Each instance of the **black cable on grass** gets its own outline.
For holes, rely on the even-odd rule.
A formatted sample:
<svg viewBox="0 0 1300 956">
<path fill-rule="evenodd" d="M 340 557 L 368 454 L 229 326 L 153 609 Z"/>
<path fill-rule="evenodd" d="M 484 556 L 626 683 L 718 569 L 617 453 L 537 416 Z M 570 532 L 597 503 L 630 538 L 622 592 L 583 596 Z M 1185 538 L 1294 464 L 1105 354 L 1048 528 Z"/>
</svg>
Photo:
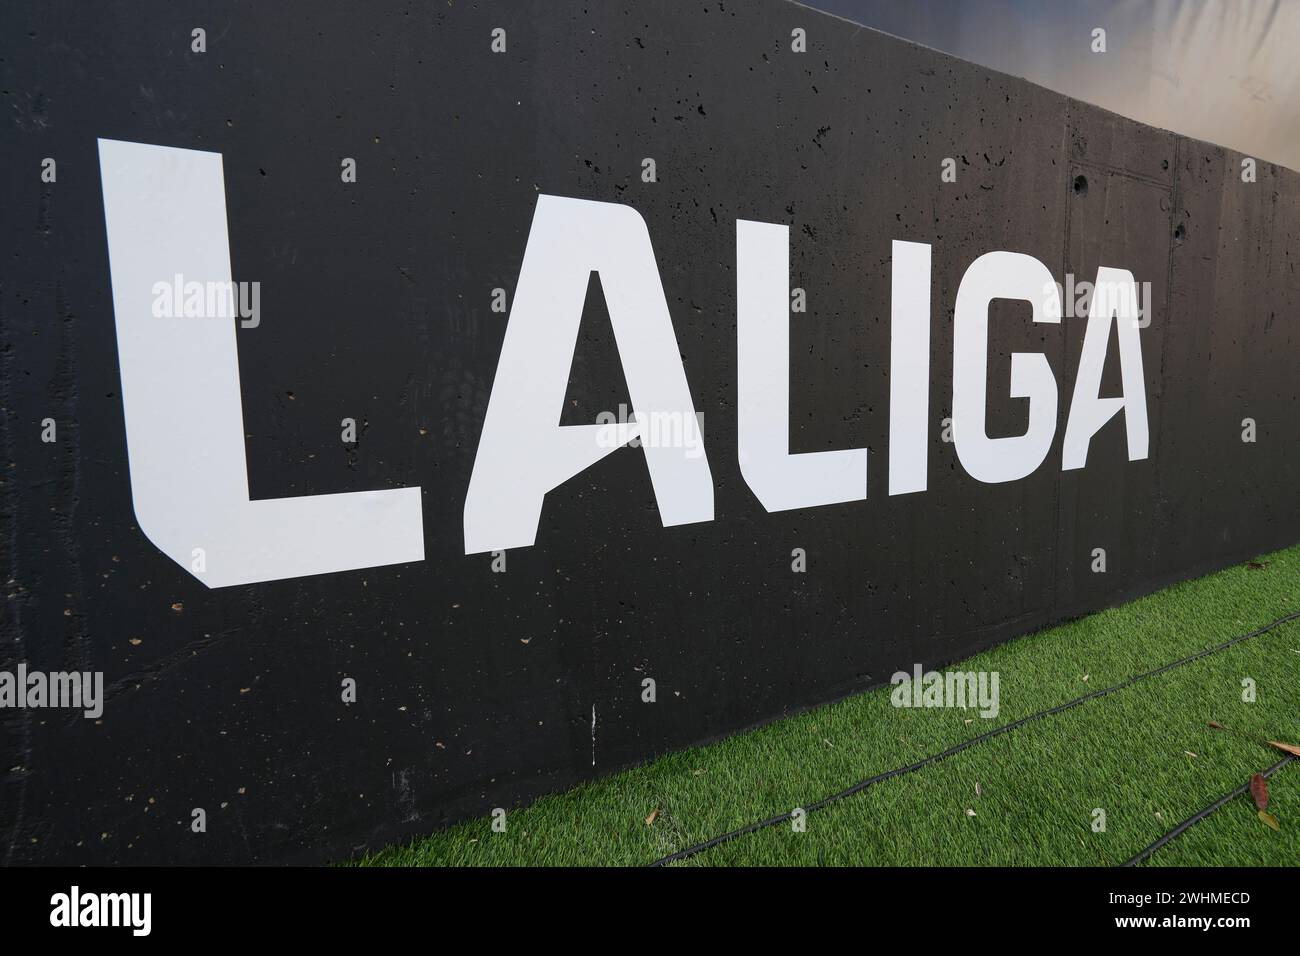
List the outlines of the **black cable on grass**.
<svg viewBox="0 0 1300 956">
<path fill-rule="evenodd" d="M 875 775 L 803 808 L 807 815 L 862 791 L 879 782 L 910 773 L 959 753 L 971 747 L 1036 720 L 1063 712 L 1085 702 L 1105 696 L 1143 680 L 1195 661 L 1267 632 L 1283 624 L 1300 618 L 1300 610 L 1279 618 L 1260 628 L 1233 638 L 1152 670 L 1131 677 L 1121 682 L 1001 726 L 910 764 Z M 648 866 L 662 866 L 685 859 L 738 837 L 752 833 L 791 819 L 792 810 L 717 836 L 655 860 Z"/>
<path fill-rule="evenodd" d="M 1122 867 L 1132 867 L 1142 862 L 1197 823 L 1206 818 L 1229 802 L 1247 791 L 1251 785 L 1248 781 L 1182 822 L 1123 864 Z M 1294 759 L 1293 755 L 1288 755 L 1261 773 L 1266 779 Z"/>
</svg>

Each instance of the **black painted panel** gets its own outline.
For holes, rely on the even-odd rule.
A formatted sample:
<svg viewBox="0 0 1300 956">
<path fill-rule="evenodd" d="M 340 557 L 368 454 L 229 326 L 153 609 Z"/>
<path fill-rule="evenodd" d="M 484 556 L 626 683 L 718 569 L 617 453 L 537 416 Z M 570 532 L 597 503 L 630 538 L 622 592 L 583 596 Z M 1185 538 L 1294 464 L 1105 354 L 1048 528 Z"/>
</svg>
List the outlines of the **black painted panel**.
<svg viewBox="0 0 1300 956">
<path fill-rule="evenodd" d="M 4 667 L 103 670 L 109 693 L 102 721 L 50 711 L 2 713 L 6 862 L 273 862 L 338 858 L 885 682 L 895 670 L 941 665 L 1020 633 L 1300 539 L 1296 365 L 1300 192 L 1295 173 L 1266 164 L 1244 185 L 1236 154 L 1141 126 L 1020 81 L 776 0 L 742 3 L 431 5 L 127 5 L 17 4 L 4 31 L 3 387 Z M 426 561 L 210 591 L 152 546 L 133 523 L 96 137 L 222 153 L 234 278 L 261 282 L 262 326 L 238 332 L 250 487 L 254 499 L 422 486 Z M 646 220 L 715 481 L 715 521 L 663 529 L 641 452 L 622 449 L 548 495 L 535 547 L 511 550 L 504 575 L 463 548 L 464 501 L 507 319 L 489 309 L 493 287 L 513 293 L 538 193 L 633 205 Z M 1125 268 L 1153 286 L 1154 322 L 1141 333 L 1152 439 L 1149 460 L 1128 462 L 1121 418 L 1096 434 L 1085 470 L 1061 473 L 1061 443 L 1085 320 L 1033 327 L 1013 302 L 990 310 L 990 430 L 1009 435 L 1024 427 L 1023 401 L 1005 397 L 1011 351 L 1044 351 L 1059 382 L 1061 418 L 1048 460 L 1026 479 L 992 486 L 969 478 L 940 429 L 952 401 L 953 300 L 968 265 L 992 249 L 1032 254 L 1060 278 L 1092 279 L 1099 264 Z M 769 515 L 741 479 L 736 453 L 736 219 L 789 224 L 792 284 L 808 291 L 808 309 L 791 320 L 791 450 L 869 447 L 867 501 Z M 933 249 L 929 490 L 888 497 L 890 241 L 928 242 Z M 598 283 L 591 284 L 564 421 L 586 422 L 628 397 Z M 355 450 L 338 443 L 341 417 L 364 423 Z M 358 159 L 357 183 L 339 182 L 342 156 Z M 207 808 L 208 834 L 189 832 L 192 808 Z M 208 29 L 208 52 L 189 52 L 194 26 Z M 40 442 L 42 418 L 58 420 L 59 442 Z M 808 30 L 808 53 L 790 52 L 792 28 Z M 1090 571 L 1091 548 L 1107 549 L 1107 574 Z M 642 677 L 658 681 L 658 703 L 641 703 Z M 57 183 L 39 181 L 45 156 L 58 158 Z M 1259 441 L 1241 443 L 1241 418 L 1258 421 Z M 507 53 L 490 52 L 490 30 L 507 29 Z M 357 680 L 358 703 L 340 702 L 342 678 Z M 807 550 L 808 572 L 791 573 L 791 549 Z M 645 156 L 657 159 L 658 183 L 640 181 Z M 957 160 L 957 182 L 939 181 L 943 158 Z M 1112 354 L 1103 394 L 1119 386 Z"/>
</svg>

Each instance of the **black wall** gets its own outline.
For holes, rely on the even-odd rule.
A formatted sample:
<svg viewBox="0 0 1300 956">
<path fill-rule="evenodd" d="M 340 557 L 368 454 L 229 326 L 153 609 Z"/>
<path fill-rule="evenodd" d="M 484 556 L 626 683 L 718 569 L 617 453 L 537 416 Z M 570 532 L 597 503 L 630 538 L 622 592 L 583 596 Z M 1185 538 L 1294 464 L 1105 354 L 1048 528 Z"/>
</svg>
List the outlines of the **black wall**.
<svg viewBox="0 0 1300 956">
<path fill-rule="evenodd" d="M 782 1 L 503 4 L 20 3 L 6 8 L 0 46 L 4 106 L 1 391 L 4 620 L 0 668 L 103 670 L 109 696 L 100 722 L 56 711 L 0 711 L 0 858 L 10 863 L 314 861 L 345 856 L 887 681 L 894 670 L 951 662 L 981 648 L 1299 539 L 1300 177 L 1265 163 L 1246 185 L 1235 153 L 1139 125 L 1034 86 Z M 223 154 L 234 277 L 262 282 L 262 326 L 238 332 L 251 493 L 261 498 L 422 485 L 425 562 L 210 591 L 153 547 L 133 524 L 96 137 L 215 151 Z M 489 310 L 494 286 L 513 291 L 538 193 L 632 204 L 647 221 L 716 484 L 716 521 L 663 529 L 641 452 L 624 448 L 548 496 L 536 547 L 510 551 L 506 574 L 491 573 L 489 555 L 463 555 L 463 503 L 507 318 Z M 1128 462 L 1121 416 L 1094 437 L 1086 469 L 1062 473 L 1060 449 L 1085 320 L 1033 328 L 1014 307 L 994 309 L 990 336 L 990 432 L 1023 432 L 1025 404 L 1005 397 L 1011 351 L 1045 351 L 1059 382 L 1061 419 L 1048 460 L 1024 481 L 988 486 L 967 476 L 938 426 L 951 409 L 952 307 L 961 275 L 976 257 L 997 248 L 1034 255 L 1060 279 L 1116 265 L 1153 284 L 1153 324 L 1141 332 L 1151 427 L 1150 458 Z M 736 219 L 791 225 L 791 284 L 808 289 L 809 312 L 791 317 L 792 451 L 869 446 L 869 499 L 859 503 L 768 515 L 741 479 L 736 457 Z M 891 499 L 887 490 L 890 241 L 933 245 L 930 490 Z M 603 302 L 592 284 L 564 421 L 586 422 L 628 400 Z M 365 422 L 355 451 L 338 441 L 342 416 Z M 358 159 L 358 182 L 340 183 L 342 156 Z M 1112 338 L 1105 393 L 1120 391 Z M 57 183 L 40 182 L 41 158 L 57 158 Z M 940 183 L 942 158 L 957 158 L 958 182 Z M 808 53 L 790 52 L 792 28 L 808 30 Z M 59 421 L 59 442 L 40 442 L 44 417 Z M 655 157 L 659 182 L 641 182 L 641 158 Z M 208 811 L 208 833 L 190 832 L 192 808 Z M 1092 548 L 1106 548 L 1108 573 L 1090 572 Z M 507 29 L 507 53 L 489 51 L 492 28 Z M 190 52 L 192 28 L 207 29 L 208 52 Z M 357 680 L 359 702 L 341 703 L 342 678 Z M 807 550 L 808 572 L 791 573 L 791 549 Z M 640 702 L 645 676 L 657 680 L 658 703 Z M 1242 418 L 1257 420 L 1258 442 L 1241 442 Z"/>
</svg>

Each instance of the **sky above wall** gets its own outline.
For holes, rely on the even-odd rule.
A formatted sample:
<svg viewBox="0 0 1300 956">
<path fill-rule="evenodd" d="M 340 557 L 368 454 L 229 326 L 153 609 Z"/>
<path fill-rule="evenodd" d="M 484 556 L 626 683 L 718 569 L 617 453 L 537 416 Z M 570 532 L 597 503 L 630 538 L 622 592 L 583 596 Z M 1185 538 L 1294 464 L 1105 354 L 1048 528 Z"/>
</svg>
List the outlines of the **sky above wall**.
<svg viewBox="0 0 1300 956">
<path fill-rule="evenodd" d="M 806 0 L 807 5 L 1030 81 L 1140 121 L 1300 170 L 1300 0 L 938 0 Z M 1092 52 L 1094 29 L 1105 29 L 1106 53 Z"/>
</svg>

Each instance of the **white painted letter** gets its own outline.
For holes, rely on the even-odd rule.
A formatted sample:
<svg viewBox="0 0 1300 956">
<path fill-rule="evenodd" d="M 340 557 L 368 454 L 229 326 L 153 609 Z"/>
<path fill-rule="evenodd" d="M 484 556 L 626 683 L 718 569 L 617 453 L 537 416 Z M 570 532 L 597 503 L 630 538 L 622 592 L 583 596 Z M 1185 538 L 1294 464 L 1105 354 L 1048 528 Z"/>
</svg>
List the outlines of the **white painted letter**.
<svg viewBox="0 0 1300 956">
<path fill-rule="evenodd" d="M 695 430 L 698 424 L 645 221 L 631 206 L 543 195 L 538 198 L 463 512 L 466 554 L 533 546 L 545 495 L 641 433 L 642 424 L 658 413 Z M 563 426 L 559 425 L 591 271 L 599 273 L 633 407 L 632 423 Z M 663 524 L 668 527 L 714 519 L 712 476 L 700 441 L 682 441 L 680 447 L 641 442 Z"/>
<path fill-rule="evenodd" d="M 789 447 L 789 229 L 786 225 L 737 220 L 738 453 L 742 476 L 768 512 L 863 500 L 867 492 L 867 450 L 862 448 L 790 455 Z"/>
<path fill-rule="evenodd" d="M 1139 316 L 1136 284 L 1131 273 L 1120 269 L 1100 267 L 1094 287 L 1076 381 L 1064 438 L 1062 471 L 1084 468 L 1091 439 L 1122 407 L 1125 411 L 1129 461 L 1148 458 L 1149 436 L 1145 389 L 1139 332 Z M 1115 319 L 1120 357 L 1123 398 L 1101 398 L 1099 394 L 1113 315 Z"/>
<path fill-rule="evenodd" d="M 891 309 L 890 420 L 889 445 L 889 495 L 926 491 L 927 485 L 929 391 L 931 250 L 929 244 L 895 241 L 892 245 Z"/>
<path fill-rule="evenodd" d="M 1018 480 L 1033 472 L 1047 456 L 1055 430 L 1058 391 L 1049 363 L 1042 353 L 1013 353 L 1011 357 L 1010 397 L 1030 399 L 1027 434 L 990 440 L 986 431 L 986 400 L 988 336 L 988 305 L 995 298 L 1028 300 L 1032 306 L 1033 322 L 1060 323 L 1061 307 L 1054 281 L 1047 267 L 1031 256 L 998 250 L 981 256 L 967 269 L 957 292 L 954 323 L 953 436 L 958 456 L 965 470 L 978 481 L 992 483 Z"/>
<path fill-rule="evenodd" d="M 160 318 L 153 316 L 151 291 L 156 282 L 179 274 L 226 285 L 232 282 L 221 154 L 100 139 L 99 149 L 133 503 L 138 525 L 151 542 L 208 587 L 214 588 L 423 560 L 424 554 L 420 488 L 306 496 L 252 501 L 249 497 L 235 323 L 227 318 Z M 204 571 L 195 571 L 190 561 L 195 547 L 206 552 Z"/>
</svg>

